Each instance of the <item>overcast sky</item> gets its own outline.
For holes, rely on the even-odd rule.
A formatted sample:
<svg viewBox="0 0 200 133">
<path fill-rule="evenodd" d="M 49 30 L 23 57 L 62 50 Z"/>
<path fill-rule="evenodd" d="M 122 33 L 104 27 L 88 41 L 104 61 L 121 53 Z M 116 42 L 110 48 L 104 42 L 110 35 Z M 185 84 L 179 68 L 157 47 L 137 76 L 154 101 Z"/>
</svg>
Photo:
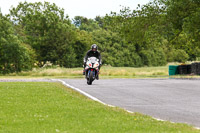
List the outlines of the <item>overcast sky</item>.
<svg viewBox="0 0 200 133">
<path fill-rule="evenodd" d="M 65 14 L 68 14 L 70 18 L 73 18 L 75 16 L 83 16 L 89 18 L 94 18 L 99 15 L 102 16 L 104 16 L 112 11 L 117 12 L 123 7 L 120 6 L 124 6 L 129 7 L 132 9 L 136 9 L 137 5 L 140 4 L 142 5 L 147 3 L 151 0 L 45 0 L 51 3 L 55 3 L 57 6 L 65 9 Z M 4 14 L 8 14 L 9 12 L 10 7 L 12 6 L 16 7 L 20 1 L 21 2 L 26 1 L 24 0 L 0 0 L 0 4 L 1 12 Z M 44 2 L 44 0 L 26 0 L 28 2 Z"/>
</svg>

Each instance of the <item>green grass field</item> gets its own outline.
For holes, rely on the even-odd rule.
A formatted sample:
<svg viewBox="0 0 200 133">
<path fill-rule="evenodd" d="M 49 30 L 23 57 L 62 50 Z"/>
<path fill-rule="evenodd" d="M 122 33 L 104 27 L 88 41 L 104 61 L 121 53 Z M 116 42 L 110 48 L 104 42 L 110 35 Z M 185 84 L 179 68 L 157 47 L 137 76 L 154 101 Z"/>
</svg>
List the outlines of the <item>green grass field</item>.
<svg viewBox="0 0 200 133">
<path fill-rule="evenodd" d="M 167 79 L 168 75 L 168 66 L 158 67 L 144 67 L 140 68 L 124 67 L 115 67 L 103 66 L 101 69 L 100 74 L 101 78 L 147 78 L 166 77 Z M 25 72 L 8 74 L 9 75 L 4 75 L 0 76 L 0 78 L 4 78 L 23 77 L 29 77 L 34 78 L 32 77 L 39 78 L 37 77 L 54 78 L 81 78 L 85 77 L 82 74 L 83 68 L 63 68 L 57 67 L 59 68 L 47 68 L 49 69 L 44 68 L 34 69 L 35 70 Z"/>
<path fill-rule="evenodd" d="M 200 132 L 192 127 L 185 124 L 173 124 L 169 122 L 164 122 L 153 119 L 151 117 L 136 113 L 131 114 L 121 109 L 108 107 L 96 102 L 89 99 L 70 89 L 65 87 L 59 83 L 48 83 L 40 82 L 42 83 L 30 82 L 0 82 L 0 133 L 54 133 L 58 132 L 63 133 L 133 133 L 137 132 L 160 133 L 166 132 L 173 133 L 181 132 L 179 133 L 195 133 Z"/>
<path fill-rule="evenodd" d="M 181 75 L 171 76 L 169 77 L 168 72 L 168 65 L 160 67 L 143 67 L 139 68 L 127 67 L 116 67 L 104 66 L 101 68 L 100 75 L 100 79 L 115 78 L 196 78 L 200 78 L 200 76 L 198 75 Z M 20 78 L 84 78 L 84 76 L 82 74 L 83 68 L 63 68 L 57 67 L 55 68 L 42 68 L 34 69 L 31 71 L 26 71 L 18 73 L 14 73 L 5 75 L 0 75 L 0 79 L 5 78 L 15 78 L 13 79 Z"/>
</svg>

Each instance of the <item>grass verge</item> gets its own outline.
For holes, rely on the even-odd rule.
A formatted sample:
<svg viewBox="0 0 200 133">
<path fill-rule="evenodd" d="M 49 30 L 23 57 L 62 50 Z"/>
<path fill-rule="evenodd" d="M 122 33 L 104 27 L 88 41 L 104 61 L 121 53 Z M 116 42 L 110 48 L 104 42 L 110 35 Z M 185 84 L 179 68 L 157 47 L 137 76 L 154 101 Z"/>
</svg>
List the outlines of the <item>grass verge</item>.
<svg viewBox="0 0 200 133">
<path fill-rule="evenodd" d="M 122 133 L 126 132 L 130 133 L 137 132 L 147 132 L 151 133 L 160 132 L 165 132 L 175 133 L 179 132 L 186 133 L 195 133 L 200 132 L 192 127 L 185 124 L 173 124 L 169 122 L 164 122 L 155 120 L 148 116 L 137 113 L 130 114 L 121 109 L 108 107 L 96 102 L 89 99 L 72 90 L 65 87 L 59 83 L 53 83 L 15 82 L 0 82 L 0 132 L 3 133 L 7 132 L 18 133 L 41 133 L 45 133 L 43 132 L 52 133 L 58 132 L 67 133 Z"/>
<path fill-rule="evenodd" d="M 140 68 L 124 67 L 115 67 L 103 66 L 101 69 L 100 74 L 101 78 L 160 78 L 160 77 L 164 78 L 168 78 L 168 68 L 167 66 L 161 67 L 144 67 Z M 33 69 L 35 70 L 25 72 L 8 74 L 9 75 L 4 75 L 0 76 L 0 78 L 24 78 L 22 77 L 31 78 L 41 78 L 39 77 L 48 78 L 84 78 L 84 76 L 82 74 L 83 68 L 62 68 L 58 67 L 59 68 L 45 68 Z"/>
</svg>

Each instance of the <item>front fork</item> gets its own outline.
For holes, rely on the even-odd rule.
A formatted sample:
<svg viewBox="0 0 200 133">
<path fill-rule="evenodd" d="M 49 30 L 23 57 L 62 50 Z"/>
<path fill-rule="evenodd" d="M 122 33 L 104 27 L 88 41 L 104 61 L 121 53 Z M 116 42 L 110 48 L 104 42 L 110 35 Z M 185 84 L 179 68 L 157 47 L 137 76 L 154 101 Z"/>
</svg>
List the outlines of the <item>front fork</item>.
<svg viewBox="0 0 200 133">
<path fill-rule="evenodd" d="M 89 78 L 90 73 L 92 72 L 93 74 L 93 78 L 97 77 L 96 76 L 97 73 L 98 75 L 98 68 L 97 70 L 95 69 L 89 69 L 87 70 L 86 71 L 86 75 L 85 73 L 86 78 Z"/>
</svg>

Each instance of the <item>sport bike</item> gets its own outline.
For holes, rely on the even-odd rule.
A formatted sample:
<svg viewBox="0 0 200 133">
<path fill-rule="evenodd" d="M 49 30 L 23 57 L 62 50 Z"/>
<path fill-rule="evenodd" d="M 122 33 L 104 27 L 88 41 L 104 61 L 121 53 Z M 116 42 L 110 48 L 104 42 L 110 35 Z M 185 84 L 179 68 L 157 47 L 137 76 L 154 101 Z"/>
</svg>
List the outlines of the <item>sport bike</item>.
<svg viewBox="0 0 200 133">
<path fill-rule="evenodd" d="M 88 58 L 88 59 L 86 63 L 85 74 L 85 78 L 87 79 L 87 83 L 88 85 L 92 85 L 92 83 L 96 78 L 98 75 L 98 73 L 99 69 L 98 71 L 99 67 L 99 59 L 98 59 L 95 57 L 92 57 Z"/>
</svg>

